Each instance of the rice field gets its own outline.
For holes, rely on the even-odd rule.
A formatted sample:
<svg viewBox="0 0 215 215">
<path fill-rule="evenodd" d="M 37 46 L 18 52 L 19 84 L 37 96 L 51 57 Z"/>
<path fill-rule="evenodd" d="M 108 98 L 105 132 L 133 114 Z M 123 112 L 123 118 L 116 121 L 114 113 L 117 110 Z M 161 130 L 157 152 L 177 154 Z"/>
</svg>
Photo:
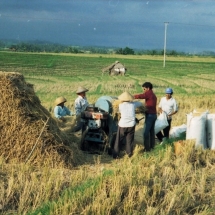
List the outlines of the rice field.
<svg viewBox="0 0 215 215">
<path fill-rule="evenodd" d="M 60 214 L 64 215 L 73 214 L 128 214 L 167 215 L 214 214 L 215 208 L 214 200 L 215 196 L 214 184 L 215 176 L 215 152 L 210 150 L 195 150 L 192 141 L 181 140 L 186 144 L 180 156 L 175 156 L 173 144 L 176 140 L 170 140 L 166 145 L 156 145 L 156 150 L 150 153 L 143 153 L 143 147 L 141 143 L 137 144 L 132 158 L 124 157 L 118 160 L 112 160 L 108 155 L 84 155 L 81 163 L 72 169 L 56 168 L 49 168 L 45 165 L 35 166 L 29 164 L 6 163 L 3 157 L 0 157 L 0 214 Z M 173 118 L 172 126 L 177 126 L 186 123 L 186 115 L 195 109 L 209 110 L 211 113 L 215 113 L 214 84 L 215 58 L 185 57 L 167 57 L 165 69 L 161 56 L 145 56 L 87 55 L 35 54 L 0 52 L 0 71 L 19 72 L 23 74 L 27 82 L 34 84 L 34 89 L 43 106 L 52 112 L 55 98 L 62 95 L 67 98 L 67 106 L 72 109 L 76 94 L 76 90 L 80 84 L 89 89 L 87 96 L 90 103 L 94 103 L 102 95 L 119 96 L 125 89 L 134 94 L 143 92 L 141 86 L 143 82 L 150 81 L 159 100 L 164 94 L 165 87 L 171 87 L 174 91 L 173 97 L 178 101 L 179 111 Z M 111 64 L 117 60 L 124 64 L 128 69 L 125 76 L 108 76 L 108 74 L 102 74 L 101 69 Z"/>
<path fill-rule="evenodd" d="M 55 97 L 63 96 L 67 98 L 67 104 L 73 111 L 73 104 L 76 97 L 76 89 L 81 85 L 89 89 L 87 96 L 90 103 L 94 103 L 99 97 L 104 95 L 113 96 L 119 96 L 124 90 L 128 90 L 131 94 L 142 93 L 142 82 L 149 81 L 154 85 L 154 90 L 159 100 L 164 94 L 165 87 L 171 87 L 174 91 L 174 96 L 177 100 L 180 106 L 180 110 L 176 117 L 174 123 L 181 124 L 184 122 L 185 114 L 190 112 L 194 108 L 214 109 L 214 101 L 213 96 L 215 91 L 215 87 L 214 83 L 215 79 L 214 73 L 215 69 L 215 58 L 205 57 L 166 57 L 166 65 L 164 69 L 162 56 L 128 56 L 96 55 L 46 54 L 42 54 L 10 53 L 2 52 L 0 60 L 1 70 L 8 71 L 19 72 L 23 74 L 27 82 L 34 84 L 35 91 L 44 107 L 51 111 L 53 110 Z M 102 74 L 101 70 L 116 61 L 117 59 L 126 66 L 128 70 L 126 76 L 110 76 L 106 73 Z"/>
</svg>

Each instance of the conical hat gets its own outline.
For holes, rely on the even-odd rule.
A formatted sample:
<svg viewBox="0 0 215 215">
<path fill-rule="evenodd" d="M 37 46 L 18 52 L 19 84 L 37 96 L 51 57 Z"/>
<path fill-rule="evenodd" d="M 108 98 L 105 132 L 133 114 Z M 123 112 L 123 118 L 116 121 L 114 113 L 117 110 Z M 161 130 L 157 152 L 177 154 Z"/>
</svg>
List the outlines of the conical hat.
<svg viewBox="0 0 215 215">
<path fill-rule="evenodd" d="M 58 105 L 67 101 L 64 97 L 59 97 L 55 100 L 55 104 Z"/>
<path fill-rule="evenodd" d="M 79 86 L 76 92 L 76 94 L 84 92 L 87 92 L 89 90 L 85 88 L 80 86 L 80 88 Z"/>
<path fill-rule="evenodd" d="M 133 101 L 134 98 L 133 97 L 129 92 L 125 91 L 125 92 L 121 94 L 118 98 L 119 100 L 124 101 Z"/>
</svg>

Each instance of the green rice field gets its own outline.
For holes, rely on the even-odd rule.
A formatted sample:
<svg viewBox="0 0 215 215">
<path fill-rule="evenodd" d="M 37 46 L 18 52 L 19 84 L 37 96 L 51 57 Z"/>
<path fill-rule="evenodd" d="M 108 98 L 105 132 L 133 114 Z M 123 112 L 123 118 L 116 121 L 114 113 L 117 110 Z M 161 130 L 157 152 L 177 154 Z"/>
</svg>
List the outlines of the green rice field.
<svg viewBox="0 0 215 215">
<path fill-rule="evenodd" d="M 176 215 L 213 215 L 215 210 L 215 190 L 214 186 L 215 178 L 215 152 L 211 150 L 194 149 L 194 142 L 181 137 L 180 139 L 185 145 L 180 156 L 176 156 L 174 152 L 174 144 L 179 139 L 170 139 L 165 145 L 157 145 L 153 152 L 143 153 L 142 138 L 136 145 L 132 158 L 125 157 L 114 161 L 110 156 L 104 154 L 98 155 L 88 155 L 83 153 L 81 163 L 70 169 L 60 167 L 50 168 L 45 164 L 37 166 L 20 163 L 7 163 L 0 155 L 0 214 L 7 215 L 17 214 L 22 215 L 76 215 L 80 214 L 87 215 Z M 89 102 L 93 103 L 102 95 L 117 96 L 127 89 L 132 94 L 142 93 L 142 84 L 147 81 L 153 84 L 153 89 L 159 100 L 164 94 L 166 87 L 172 87 L 174 92 L 173 96 L 179 104 L 179 112 L 173 116 L 172 126 L 178 126 L 186 123 L 186 115 L 196 109 L 207 110 L 215 114 L 215 58 L 190 56 L 186 57 L 166 57 L 165 67 L 163 67 L 163 56 L 139 56 L 107 55 L 30 53 L 0 52 L 0 71 L 11 72 L 18 72 L 24 75 L 26 81 L 34 85 L 34 89 L 43 106 L 52 113 L 55 99 L 60 96 L 66 97 L 67 101 L 66 105 L 72 110 L 78 86 L 83 86 L 89 89 L 87 96 Z M 106 73 L 102 74 L 102 68 L 114 63 L 117 59 L 128 68 L 125 76 L 110 76 Z M 70 141 L 76 146 L 79 136 Z"/>
</svg>

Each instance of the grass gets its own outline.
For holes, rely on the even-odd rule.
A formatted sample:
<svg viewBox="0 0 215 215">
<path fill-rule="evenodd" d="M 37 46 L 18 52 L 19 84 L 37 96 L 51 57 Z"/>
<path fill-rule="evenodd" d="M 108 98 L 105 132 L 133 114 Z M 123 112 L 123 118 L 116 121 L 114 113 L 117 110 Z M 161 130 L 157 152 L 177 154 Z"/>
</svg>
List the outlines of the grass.
<svg viewBox="0 0 215 215">
<path fill-rule="evenodd" d="M 79 84 L 89 88 L 88 99 L 92 104 L 101 95 L 112 95 L 116 96 L 120 94 L 125 90 L 128 90 L 132 93 L 138 93 L 142 92 L 141 85 L 144 81 L 148 81 L 152 82 L 154 86 L 154 90 L 158 97 L 163 96 L 165 87 L 172 87 L 174 90 L 174 95 L 179 101 L 181 97 L 188 96 L 212 96 L 215 91 L 213 72 L 215 67 L 214 58 L 206 58 L 190 57 L 186 58 L 178 57 L 167 57 L 166 62 L 166 67 L 163 68 L 162 56 L 148 56 L 148 60 L 145 56 L 118 56 L 114 55 L 108 56 L 87 55 L 43 54 L 9 53 L 0 52 L 0 57 L 1 70 L 6 71 L 15 71 L 20 72 L 25 76 L 26 80 L 35 85 L 35 90 L 45 107 L 49 108 L 53 106 L 53 102 L 55 98 L 61 95 L 66 96 L 70 107 L 72 105 L 76 96 L 75 92 Z M 119 59 L 129 69 L 125 77 L 111 77 L 106 74 L 102 75 L 101 69 Z"/>
<path fill-rule="evenodd" d="M 194 149 L 192 141 L 184 141 L 185 145 L 180 156 L 174 154 L 174 143 L 177 139 L 171 139 L 163 145 L 157 145 L 155 151 L 148 153 L 143 153 L 143 146 L 138 142 L 132 158 L 124 157 L 118 160 L 113 160 L 107 155 L 85 155 L 85 160 L 74 169 L 48 169 L 45 164 L 41 166 L 33 166 L 29 164 L 5 163 L 4 158 L 0 158 L 0 214 L 8 214 L 91 214 L 145 214 L 149 215 L 156 214 L 202 214 L 213 214 L 215 207 L 214 199 L 215 195 L 214 185 L 215 173 L 214 169 L 215 153 L 211 150 L 200 150 Z M 87 55 L 45 54 L 0 52 L 0 71 L 19 72 L 23 74 L 27 82 L 34 84 L 35 91 L 44 106 L 49 110 L 53 110 L 55 98 L 63 94 L 67 99 L 67 106 L 72 109 L 76 94 L 76 90 L 80 84 L 90 90 L 87 94 L 89 102 L 93 103 L 102 95 L 117 96 L 125 90 L 129 90 L 133 94 L 142 92 L 141 84 L 146 81 L 153 82 L 154 90 L 159 100 L 164 95 L 165 87 L 172 87 L 174 91 L 174 98 L 179 102 L 179 112 L 173 116 L 172 126 L 186 124 L 186 115 L 194 109 L 200 108 L 215 113 L 215 103 L 214 96 L 215 90 L 214 79 L 214 71 L 215 67 L 214 58 L 184 57 L 166 57 L 166 67 L 163 68 L 162 56 L 133 56 L 101 55 Z M 111 64 L 117 60 L 126 65 L 128 71 L 125 77 L 117 76 L 110 77 L 106 74 L 102 75 L 101 69 Z M 183 135 L 180 139 L 185 139 Z"/>
</svg>

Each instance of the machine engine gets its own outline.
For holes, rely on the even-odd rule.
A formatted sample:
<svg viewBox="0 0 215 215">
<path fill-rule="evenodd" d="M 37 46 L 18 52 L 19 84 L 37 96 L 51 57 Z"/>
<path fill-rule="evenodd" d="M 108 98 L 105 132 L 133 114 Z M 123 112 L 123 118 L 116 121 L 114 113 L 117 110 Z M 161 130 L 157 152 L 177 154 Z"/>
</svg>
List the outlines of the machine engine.
<svg viewBox="0 0 215 215">
<path fill-rule="evenodd" d="M 113 118 L 111 114 L 112 112 L 112 107 L 111 103 L 113 99 L 117 99 L 117 98 L 106 96 L 102 96 L 104 97 L 100 97 L 96 102 L 95 105 L 92 105 L 88 106 L 84 112 L 82 112 L 81 118 L 85 121 L 87 126 L 87 130 L 82 134 L 82 137 L 80 147 L 83 150 L 92 151 L 92 148 L 95 148 L 95 146 L 100 146 L 97 148 L 110 148 L 110 140 L 112 139 L 113 133 L 115 134 L 117 130 L 118 124 Z"/>
<path fill-rule="evenodd" d="M 93 120 L 89 119 L 88 121 L 88 125 L 89 129 L 96 129 L 101 128 L 101 120 L 100 119 L 98 120 Z"/>
<path fill-rule="evenodd" d="M 82 112 L 82 119 L 85 119 L 86 123 L 87 123 L 88 129 L 92 129 L 93 130 L 101 128 L 104 128 L 107 124 L 107 122 L 106 122 L 108 119 L 109 113 L 105 112 L 106 111 L 101 110 L 97 107 L 95 107 L 91 105 L 92 106 L 88 106 L 84 112 Z"/>
</svg>

